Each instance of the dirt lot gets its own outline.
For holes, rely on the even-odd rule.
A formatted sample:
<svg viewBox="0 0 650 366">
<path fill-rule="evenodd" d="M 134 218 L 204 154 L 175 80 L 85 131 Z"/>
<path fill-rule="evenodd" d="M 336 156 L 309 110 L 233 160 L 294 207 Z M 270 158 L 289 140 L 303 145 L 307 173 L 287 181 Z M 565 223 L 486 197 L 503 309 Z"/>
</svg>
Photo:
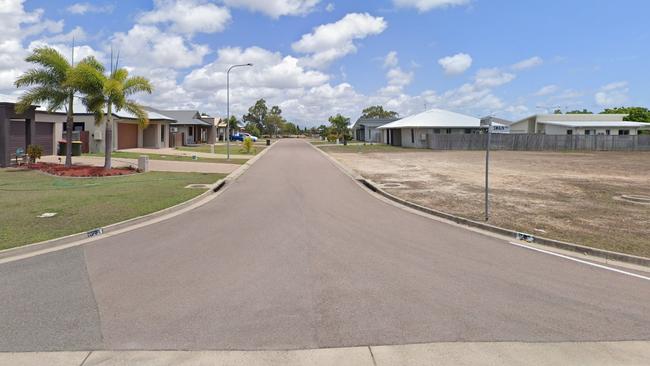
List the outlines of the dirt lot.
<svg viewBox="0 0 650 366">
<path fill-rule="evenodd" d="M 650 153 L 591 152 L 587 153 L 567 152 L 518 152 L 498 151 L 492 153 L 491 195 L 492 215 L 490 223 L 504 227 L 547 237 L 615 251 L 650 257 L 650 205 L 626 202 L 617 198 L 622 195 L 639 195 L 650 196 Z M 377 149 L 370 146 L 366 149 L 334 147 L 323 149 L 365 177 L 382 184 L 394 182 L 401 183 L 402 187 L 386 188 L 389 192 L 422 205 L 477 220 L 483 220 L 484 152 L 411 150 L 397 148 Z"/>
</svg>

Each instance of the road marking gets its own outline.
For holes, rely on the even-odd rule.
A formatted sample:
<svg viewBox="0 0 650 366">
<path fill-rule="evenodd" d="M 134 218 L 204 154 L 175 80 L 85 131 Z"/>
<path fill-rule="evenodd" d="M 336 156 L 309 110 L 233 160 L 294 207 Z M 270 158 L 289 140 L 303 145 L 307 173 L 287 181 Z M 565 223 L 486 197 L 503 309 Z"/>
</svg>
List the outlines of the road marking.
<svg viewBox="0 0 650 366">
<path fill-rule="evenodd" d="M 650 281 L 650 277 L 645 276 L 629 272 L 606 266 L 582 260 L 550 251 L 545 250 L 518 243 L 513 242 L 509 242 L 510 244 L 527 249 L 555 256 L 573 261 L 595 267 L 618 273 L 649 281 Z"/>
</svg>

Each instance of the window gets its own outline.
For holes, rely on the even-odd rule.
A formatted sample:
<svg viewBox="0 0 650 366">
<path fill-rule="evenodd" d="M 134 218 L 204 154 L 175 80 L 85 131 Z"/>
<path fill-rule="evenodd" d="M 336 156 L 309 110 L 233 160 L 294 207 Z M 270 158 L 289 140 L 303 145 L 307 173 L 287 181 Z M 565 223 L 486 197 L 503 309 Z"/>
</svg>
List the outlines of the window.
<svg viewBox="0 0 650 366">
<path fill-rule="evenodd" d="M 439 134 L 441 133 L 441 129 L 437 128 L 435 129 L 434 130 L 434 134 Z"/>
<path fill-rule="evenodd" d="M 450 128 L 446 129 L 446 133 L 449 134 L 453 133 L 452 132 L 452 130 L 453 129 Z"/>
<path fill-rule="evenodd" d="M 591 135 L 591 130 L 587 130 L 589 129 L 585 130 L 585 135 Z"/>
<path fill-rule="evenodd" d="M 572 129 L 568 129 L 566 132 L 567 135 L 573 135 L 573 131 Z"/>
<path fill-rule="evenodd" d="M 608 128 L 605 132 L 606 135 L 611 135 L 611 132 Z"/>
<path fill-rule="evenodd" d="M 464 130 L 464 133 L 467 134 L 471 134 L 472 132 L 472 130 L 468 128 Z"/>
<path fill-rule="evenodd" d="M 624 129 L 626 130 L 619 130 L 618 133 L 620 135 L 630 135 L 630 130 L 628 129 Z"/>
<path fill-rule="evenodd" d="M 165 126 L 163 125 L 161 125 L 161 142 L 164 142 L 165 136 Z"/>
<path fill-rule="evenodd" d="M 415 143 L 415 138 L 414 129 L 411 129 L 411 143 Z"/>
<path fill-rule="evenodd" d="M 191 126 L 189 127 L 188 128 L 188 136 L 193 136 L 193 127 Z"/>
</svg>

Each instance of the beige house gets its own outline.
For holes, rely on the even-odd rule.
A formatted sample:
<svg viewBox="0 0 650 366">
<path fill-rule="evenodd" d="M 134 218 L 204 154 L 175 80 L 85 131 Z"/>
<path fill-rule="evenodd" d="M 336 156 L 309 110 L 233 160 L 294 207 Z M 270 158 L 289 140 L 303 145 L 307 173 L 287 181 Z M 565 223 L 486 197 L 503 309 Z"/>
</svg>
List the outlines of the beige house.
<svg viewBox="0 0 650 366">
<path fill-rule="evenodd" d="M 650 128 L 650 124 L 639 122 L 623 121 L 627 114 L 542 114 L 531 116 L 516 122 L 510 126 L 510 133 L 515 134 L 535 134 L 558 135 L 637 135 L 640 130 Z"/>
<path fill-rule="evenodd" d="M 148 112 L 150 124 L 145 128 L 140 127 L 135 116 L 129 112 L 123 111 L 113 113 L 113 151 L 135 148 L 152 148 L 156 149 L 168 147 L 169 143 L 170 126 L 174 121 L 173 119 L 164 115 L 154 112 Z M 75 126 L 83 124 L 83 131 L 89 131 L 89 149 L 92 153 L 105 151 L 105 125 L 107 116 L 102 123 L 96 124 L 94 115 L 87 113 L 80 113 L 74 115 Z"/>
</svg>

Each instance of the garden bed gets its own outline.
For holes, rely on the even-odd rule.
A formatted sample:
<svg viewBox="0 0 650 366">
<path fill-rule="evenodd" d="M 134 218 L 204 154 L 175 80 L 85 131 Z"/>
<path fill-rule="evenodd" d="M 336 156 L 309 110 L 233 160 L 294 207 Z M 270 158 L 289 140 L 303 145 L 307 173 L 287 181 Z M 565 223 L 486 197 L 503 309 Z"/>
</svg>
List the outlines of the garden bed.
<svg viewBox="0 0 650 366">
<path fill-rule="evenodd" d="M 68 168 L 60 164 L 48 163 L 44 163 L 40 163 L 30 164 L 28 169 L 39 170 L 52 175 L 67 177 L 95 177 L 118 176 L 133 174 L 137 172 L 134 168 L 127 167 L 123 168 L 115 168 L 107 170 L 102 167 L 83 165 L 74 165 Z"/>
</svg>

